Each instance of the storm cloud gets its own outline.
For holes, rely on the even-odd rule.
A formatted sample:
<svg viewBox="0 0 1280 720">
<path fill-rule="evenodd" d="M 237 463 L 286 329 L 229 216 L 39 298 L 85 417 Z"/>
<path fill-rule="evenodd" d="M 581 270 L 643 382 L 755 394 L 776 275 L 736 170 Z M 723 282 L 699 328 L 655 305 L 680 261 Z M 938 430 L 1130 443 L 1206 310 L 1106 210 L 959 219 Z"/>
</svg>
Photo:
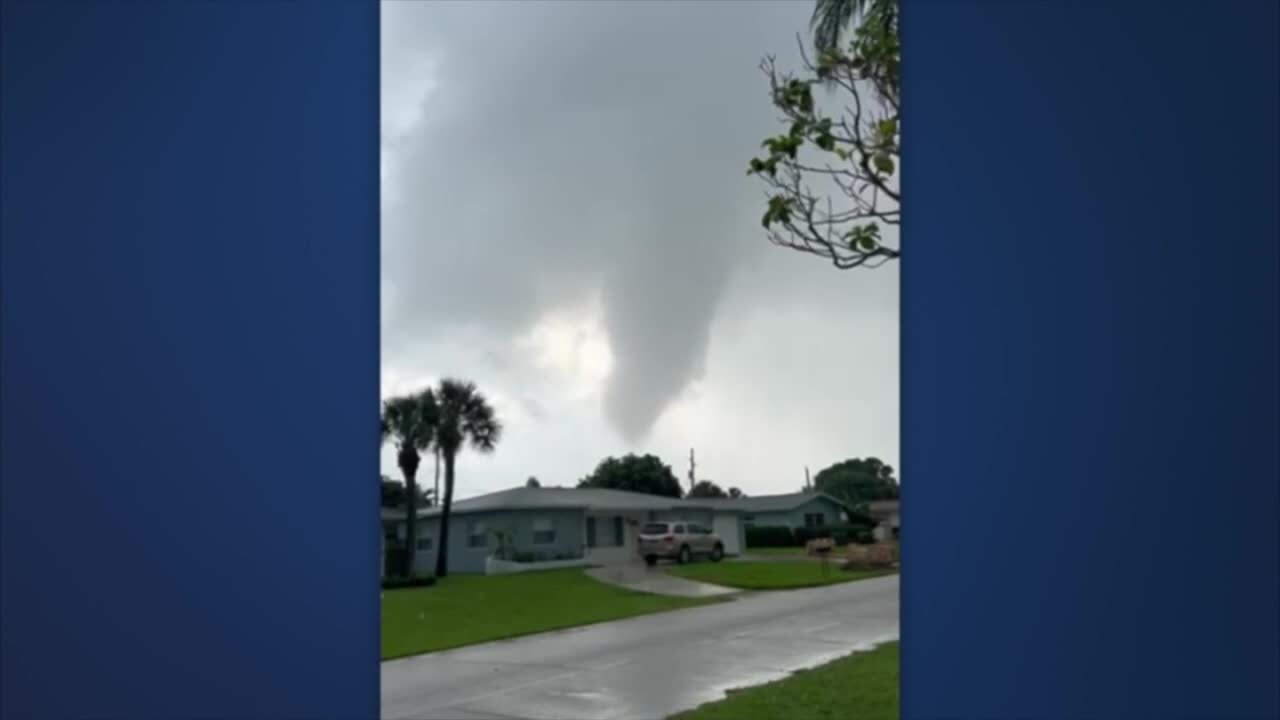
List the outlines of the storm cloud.
<svg viewBox="0 0 1280 720">
<path fill-rule="evenodd" d="M 892 386 L 890 406 L 875 411 L 895 426 L 879 455 L 896 460 L 896 270 L 851 274 L 767 245 L 759 226 L 763 190 L 745 176 L 746 161 L 777 126 L 757 64 L 766 52 L 794 59 L 795 33 L 805 30 L 811 5 L 805 2 L 697 3 L 396 2 L 383 4 L 383 182 L 382 241 L 384 393 L 405 383 L 452 373 L 473 378 L 503 402 L 530 445 L 519 467 L 569 464 L 536 456 L 557 454 L 548 424 L 585 428 L 604 420 L 617 439 L 592 431 L 600 446 L 559 452 L 584 459 L 664 443 L 659 421 L 712 387 L 717 393 L 756 392 L 787 369 L 766 357 L 738 358 L 739 368 L 760 364 L 762 375 L 736 391 L 719 385 L 709 361 L 716 338 L 780 358 L 815 344 L 761 324 L 763 317 L 802 316 L 832 333 L 874 326 L 860 342 L 893 352 L 878 358 L 874 374 Z M 855 453 L 832 447 L 820 452 L 833 460 Z M 809 395 L 792 390 L 779 400 L 790 405 Z M 832 406 L 813 414 L 814 423 L 829 423 Z M 846 382 L 850 397 L 868 393 Z M 776 417 L 787 409 L 761 407 Z"/>
</svg>

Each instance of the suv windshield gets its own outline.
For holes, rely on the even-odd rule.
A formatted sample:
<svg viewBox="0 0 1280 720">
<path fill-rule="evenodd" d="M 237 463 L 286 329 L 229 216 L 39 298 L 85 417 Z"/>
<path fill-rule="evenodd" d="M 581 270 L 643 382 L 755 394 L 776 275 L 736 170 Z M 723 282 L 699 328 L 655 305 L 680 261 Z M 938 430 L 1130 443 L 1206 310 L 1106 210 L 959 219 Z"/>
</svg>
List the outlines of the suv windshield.
<svg viewBox="0 0 1280 720">
<path fill-rule="evenodd" d="M 647 523 L 642 529 L 642 534 L 647 535 L 660 535 L 668 533 L 668 528 L 667 524 L 661 523 Z"/>
</svg>

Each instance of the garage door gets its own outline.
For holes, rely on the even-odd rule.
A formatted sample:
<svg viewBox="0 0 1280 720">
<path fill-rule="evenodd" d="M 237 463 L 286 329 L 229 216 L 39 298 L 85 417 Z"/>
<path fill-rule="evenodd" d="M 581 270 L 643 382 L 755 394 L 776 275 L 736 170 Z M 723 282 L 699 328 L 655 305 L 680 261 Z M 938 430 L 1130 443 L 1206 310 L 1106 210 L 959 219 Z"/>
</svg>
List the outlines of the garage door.
<svg viewBox="0 0 1280 720">
<path fill-rule="evenodd" d="M 738 514 L 728 513 L 719 513 L 714 516 L 713 523 L 713 530 L 720 538 L 726 554 L 735 555 L 741 553 L 739 527 L 740 520 Z"/>
</svg>

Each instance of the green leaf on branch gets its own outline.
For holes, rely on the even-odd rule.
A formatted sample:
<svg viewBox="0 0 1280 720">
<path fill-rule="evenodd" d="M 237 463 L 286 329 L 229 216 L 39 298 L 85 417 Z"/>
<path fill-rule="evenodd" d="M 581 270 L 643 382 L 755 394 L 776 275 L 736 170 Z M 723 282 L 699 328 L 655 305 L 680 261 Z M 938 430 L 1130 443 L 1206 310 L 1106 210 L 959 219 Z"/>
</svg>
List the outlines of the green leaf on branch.
<svg viewBox="0 0 1280 720">
<path fill-rule="evenodd" d="M 855 251 L 870 252 L 878 248 L 880 244 L 880 231 L 878 226 L 874 224 L 855 226 L 846 235 L 850 249 Z"/>
<path fill-rule="evenodd" d="M 776 222 L 784 224 L 789 223 L 791 215 L 788 198 L 781 196 L 772 196 L 769 200 L 767 209 L 762 219 L 762 224 L 766 229 Z"/>
<path fill-rule="evenodd" d="M 896 167 L 892 158 L 887 153 L 882 153 L 874 156 L 873 161 L 875 168 L 879 171 L 885 174 L 892 174 Z"/>
</svg>

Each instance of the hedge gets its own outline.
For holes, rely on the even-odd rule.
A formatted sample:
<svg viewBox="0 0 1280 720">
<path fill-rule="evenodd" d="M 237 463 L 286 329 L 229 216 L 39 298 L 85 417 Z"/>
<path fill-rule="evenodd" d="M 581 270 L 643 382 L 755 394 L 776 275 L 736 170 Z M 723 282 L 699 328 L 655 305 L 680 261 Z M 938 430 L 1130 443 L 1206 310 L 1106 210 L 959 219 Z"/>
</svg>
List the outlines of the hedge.
<svg viewBox="0 0 1280 720">
<path fill-rule="evenodd" d="M 795 536 L 790 528 L 783 526 L 753 526 L 745 529 L 745 538 L 747 547 L 792 547 L 803 543 L 798 543 Z"/>
<path fill-rule="evenodd" d="M 862 524 L 844 524 L 813 527 L 804 527 L 796 528 L 794 532 L 795 540 L 795 545 L 805 545 L 809 540 L 817 538 L 830 538 L 838 545 L 846 545 L 851 542 L 866 544 L 873 542 L 873 538 L 870 527 Z"/>
<path fill-rule="evenodd" d="M 874 542 L 871 527 L 858 523 L 812 527 L 798 527 L 793 530 L 784 526 L 759 526 L 747 528 L 745 532 L 747 548 L 752 548 L 805 546 L 809 540 L 819 538 L 830 538 L 838 545 L 846 545 L 851 542 L 861 544 L 870 544 Z"/>
</svg>

